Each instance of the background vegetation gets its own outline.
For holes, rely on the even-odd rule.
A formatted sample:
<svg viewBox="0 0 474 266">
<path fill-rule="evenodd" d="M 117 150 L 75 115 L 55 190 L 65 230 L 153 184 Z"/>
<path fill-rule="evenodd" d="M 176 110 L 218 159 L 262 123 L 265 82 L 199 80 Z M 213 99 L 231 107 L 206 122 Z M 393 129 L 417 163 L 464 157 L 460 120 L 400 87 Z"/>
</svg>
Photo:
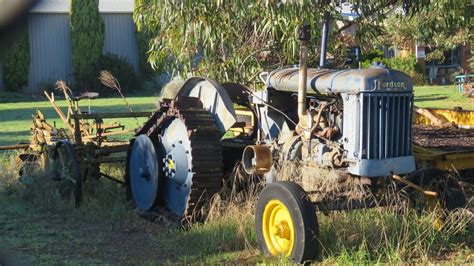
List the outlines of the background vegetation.
<svg viewBox="0 0 474 266">
<path fill-rule="evenodd" d="M 30 57 L 28 29 L 27 23 L 18 26 L 16 32 L 6 40 L 6 44 L 3 44 L 0 48 L 0 62 L 3 62 L 4 72 L 4 78 L 6 90 L 15 92 L 19 91 L 28 84 L 28 78 L 30 62 Z"/>
<path fill-rule="evenodd" d="M 150 36 L 149 43 L 148 62 L 156 69 L 163 67 L 171 73 L 178 73 L 184 76 L 188 74 L 212 77 L 220 81 L 230 80 L 247 83 L 260 71 L 272 69 L 279 65 L 296 64 L 299 44 L 297 38 L 297 28 L 304 23 L 312 25 L 312 37 L 310 51 L 310 64 L 315 66 L 318 56 L 321 16 L 328 11 L 333 18 L 341 19 L 337 4 L 332 1 L 288 1 L 284 3 L 279 1 L 190 1 L 164 0 L 160 1 L 140 0 L 140 4 L 136 6 L 134 17 L 137 27 Z M 430 0 L 414 1 L 389 1 L 373 0 L 371 1 L 351 1 L 362 16 L 331 32 L 329 51 L 335 58 L 335 65 L 341 65 L 345 62 L 346 47 L 355 44 L 373 44 L 377 37 L 385 31 L 383 22 L 395 8 L 402 7 L 410 17 L 429 7 Z M 355 36 L 346 36 L 341 33 L 354 24 L 358 24 L 358 30 Z"/>
<path fill-rule="evenodd" d="M 105 26 L 102 17 L 99 12 L 99 0 L 71 0 L 70 12 L 72 56 L 72 63 L 75 80 L 79 88 L 90 88 L 99 74 L 94 72 L 95 66 L 102 54 L 102 50 L 104 43 L 104 36 Z"/>
<path fill-rule="evenodd" d="M 370 66 L 375 62 L 381 63 L 390 68 L 396 69 L 404 72 L 410 75 L 415 85 L 424 85 L 426 82 L 426 80 L 423 67 L 419 65 L 414 55 L 410 55 L 406 57 L 401 57 L 385 58 L 383 52 L 379 50 L 374 50 L 364 54 L 361 59 L 361 65 L 364 69 Z"/>
<path fill-rule="evenodd" d="M 105 70 L 109 71 L 114 77 L 116 77 L 120 85 L 122 92 L 127 93 L 131 93 L 136 92 L 137 89 L 141 87 L 141 79 L 139 78 L 131 64 L 124 58 L 118 57 L 120 56 L 114 54 L 108 53 L 109 54 L 102 55 L 94 65 L 93 70 L 94 77 L 92 85 L 92 89 L 100 94 L 105 96 L 114 94 L 114 90 L 104 86 L 98 78 L 100 71 Z"/>
<path fill-rule="evenodd" d="M 444 61 L 444 52 L 462 45 L 474 44 L 474 34 L 470 17 L 473 15 L 470 12 L 474 7 L 471 1 L 459 0 L 438 0 L 430 2 L 429 8 L 423 9 L 414 16 L 407 17 L 402 13 L 393 13 L 386 21 L 386 33 L 379 37 L 379 41 L 385 44 L 394 45 L 402 49 L 409 49 L 415 42 L 420 45 L 430 47 L 431 51 L 426 56 L 427 61 L 433 60 Z"/>
</svg>

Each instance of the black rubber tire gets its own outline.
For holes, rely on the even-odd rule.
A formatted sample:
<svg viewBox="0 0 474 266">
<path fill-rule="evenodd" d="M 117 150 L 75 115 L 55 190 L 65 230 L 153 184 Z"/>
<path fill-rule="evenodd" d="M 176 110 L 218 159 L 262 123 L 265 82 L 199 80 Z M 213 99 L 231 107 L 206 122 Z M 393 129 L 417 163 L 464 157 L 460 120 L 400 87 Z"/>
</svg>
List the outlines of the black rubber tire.
<svg viewBox="0 0 474 266">
<path fill-rule="evenodd" d="M 421 187 L 425 189 L 434 191 L 438 193 L 438 198 L 440 201 L 443 208 L 448 211 L 452 211 L 458 208 L 462 208 L 466 206 L 467 200 L 465 195 L 461 187 L 456 180 L 451 177 L 448 173 L 442 170 L 435 168 L 430 168 L 428 169 L 420 169 L 410 174 L 406 178 L 408 180 Z"/>
<path fill-rule="evenodd" d="M 296 183 L 289 181 L 276 181 L 266 186 L 261 193 L 257 201 L 255 214 L 256 224 L 256 232 L 258 244 L 262 252 L 266 255 L 271 255 L 266 245 L 262 227 L 264 210 L 269 201 L 275 199 L 281 201 L 288 210 L 294 225 L 295 241 L 289 257 L 294 262 L 299 263 L 316 260 L 320 254 L 319 229 L 315 208 L 309 199 L 305 191 Z"/>
</svg>

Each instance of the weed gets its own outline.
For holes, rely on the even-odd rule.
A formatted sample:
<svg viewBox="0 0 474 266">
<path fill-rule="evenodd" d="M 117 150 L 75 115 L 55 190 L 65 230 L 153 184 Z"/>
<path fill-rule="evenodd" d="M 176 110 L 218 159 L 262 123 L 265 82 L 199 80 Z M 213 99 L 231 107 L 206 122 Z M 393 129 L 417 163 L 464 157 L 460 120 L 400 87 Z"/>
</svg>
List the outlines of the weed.
<svg viewBox="0 0 474 266">
<path fill-rule="evenodd" d="M 125 191 L 121 186 L 107 180 L 86 180 L 84 201 L 80 208 L 76 208 L 54 192 L 55 188 L 48 185 L 47 176 L 39 177 L 38 181 L 28 184 L 18 183 L 14 159 L 3 159 L 0 181 L 4 189 L 0 194 L 0 244 L 25 254 L 35 254 L 32 261 L 43 263 L 112 263 L 173 262 L 190 263 L 194 262 L 217 263 L 232 261 L 239 263 L 260 262 L 280 264 L 289 263 L 285 257 L 265 258 L 260 255 L 255 235 L 254 206 L 263 185 L 259 178 L 243 174 L 237 167 L 222 192 L 214 197 L 207 211 L 207 219 L 204 223 L 192 224 L 185 230 L 152 224 L 139 217 L 125 198 Z M 420 214 L 410 210 L 402 210 L 398 207 L 379 207 L 374 209 L 339 212 L 317 213 L 320 226 L 320 238 L 322 249 L 322 262 L 330 264 L 361 264 L 415 262 L 450 259 L 453 254 L 459 254 L 459 263 L 469 263 L 473 236 L 472 212 L 466 209 L 456 211 L 448 215 L 442 231 L 433 227 L 433 221 L 438 215 L 438 211 Z M 102 170 L 119 177 L 123 174 L 119 168 L 111 166 Z"/>
</svg>

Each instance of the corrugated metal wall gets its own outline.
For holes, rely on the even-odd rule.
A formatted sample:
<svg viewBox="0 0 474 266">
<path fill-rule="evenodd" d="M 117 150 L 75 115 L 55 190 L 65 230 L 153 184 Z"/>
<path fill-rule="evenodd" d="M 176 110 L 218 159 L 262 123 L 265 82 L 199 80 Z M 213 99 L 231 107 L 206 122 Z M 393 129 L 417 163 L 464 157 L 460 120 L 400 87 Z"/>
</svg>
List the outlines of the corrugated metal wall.
<svg viewBox="0 0 474 266">
<path fill-rule="evenodd" d="M 70 21 L 68 13 L 30 13 L 28 20 L 31 63 L 30 61 L 29 82 L 27 90 L 30 92 L 39 92 L 47 86 L 52 86 L 56 80 L 64 80 L 69 82 L 73 82 L 71 47 L 70 30 L 69 25 Z M 104 13 L 103 15 L 105 26 L 105 37 L 103 50 L 103 54 L 110 53 L 116 54 L 126 59 L 134 68 L 138 73 L 138 50 L 135 35 L 135 28 L 131 13 Z M 2 88 L 2 80 L 0 71 L 0 91 Z"/>
<path fill-rule="evenodd" d="M 71 45 L 69 27 L 69 14 L 30 14 L 28 20 L 30 47 L 30 54 L 31 58 L 30 65 L 28 91 L 38 91 L 47 86 L 52 86 L 56 80 L 63 80 L 69 82 L 73 80 L 71 50 Z"/>
<path fill-rule="evenodd" d="M 135 71 L 138 71 L 138 50 L 135 35 L 135 27 L 131 13 L 104 13 L 103 15 L 105 26 L 105 39 L 103 51 L 104 54 L 108 53 L 112 53 L 124 58 L 134 67 Z"/>
</svg>

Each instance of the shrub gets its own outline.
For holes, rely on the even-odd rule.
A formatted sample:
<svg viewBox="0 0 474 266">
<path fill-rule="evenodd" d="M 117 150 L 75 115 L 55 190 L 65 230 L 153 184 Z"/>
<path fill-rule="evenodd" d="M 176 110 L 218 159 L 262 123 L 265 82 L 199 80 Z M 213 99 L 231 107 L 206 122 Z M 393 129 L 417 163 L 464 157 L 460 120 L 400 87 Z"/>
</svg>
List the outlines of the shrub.
<svg viewBox="0 0 474 266">
<path fill-rule="evenodd" d="M 4 78 L 7 92 L 8 91 L 16 92 L 21 90 L 22 88 L 28 84 L 28 79 L 30 60 L 29 42 L 28 33 L 28 29 L 27 25 L 22 25 L 14 36 L 12 36 L 12 40 L 2 53 L 2 60 L 0 60 L 4 62 Z"/>
<path fill-rule="evenodd" d="M 371 52 L 367 55 L 363 57 L 362 68 L 367 68 L 371 66 L 375 62 L 379 62 L 390 68 L 402 71 L 410 75 L 413 80 L 413 83 L 417 85 L 423 85 L 426 83 L 426 79 L 423 68 L 417 63 L 415 55 L 410 55 L 405 58 L 400 57 L 386 58 L 383 57 L 383 53 L 380 51 L 376 52 Z"/>
<path fill-rule="evenodd" d="M 93 83 L 96 75 L 92 72 L 94 64 L 98 61 L 102 54 L 102 49 L 104 45 L 104 36 L 105 26 L 98 8 L 99 0 L 71 0 L 71 7 L 70 11 L 71 21 L 72 66 L 75 79 L 79 86 L 88 87 Z"/>
<path fill-rule="evenodd" d="M 101 56 L 95 65 L 93 69 L 94 77 L 93 90 L 100 93 L 100 95 L 109 95 L 114 94 L 113 90 L 101 84 L 100 80 L 98 78 L 101 70 L 105 70 L 109 71 L 118 81 L 120 84 L 121 89 L 123 93 L 132 92 L 138 90 L 141 86 L 141 82 L 130 63 L 125 59 L 113 54 L 109 53 Z"/>
</svg>

